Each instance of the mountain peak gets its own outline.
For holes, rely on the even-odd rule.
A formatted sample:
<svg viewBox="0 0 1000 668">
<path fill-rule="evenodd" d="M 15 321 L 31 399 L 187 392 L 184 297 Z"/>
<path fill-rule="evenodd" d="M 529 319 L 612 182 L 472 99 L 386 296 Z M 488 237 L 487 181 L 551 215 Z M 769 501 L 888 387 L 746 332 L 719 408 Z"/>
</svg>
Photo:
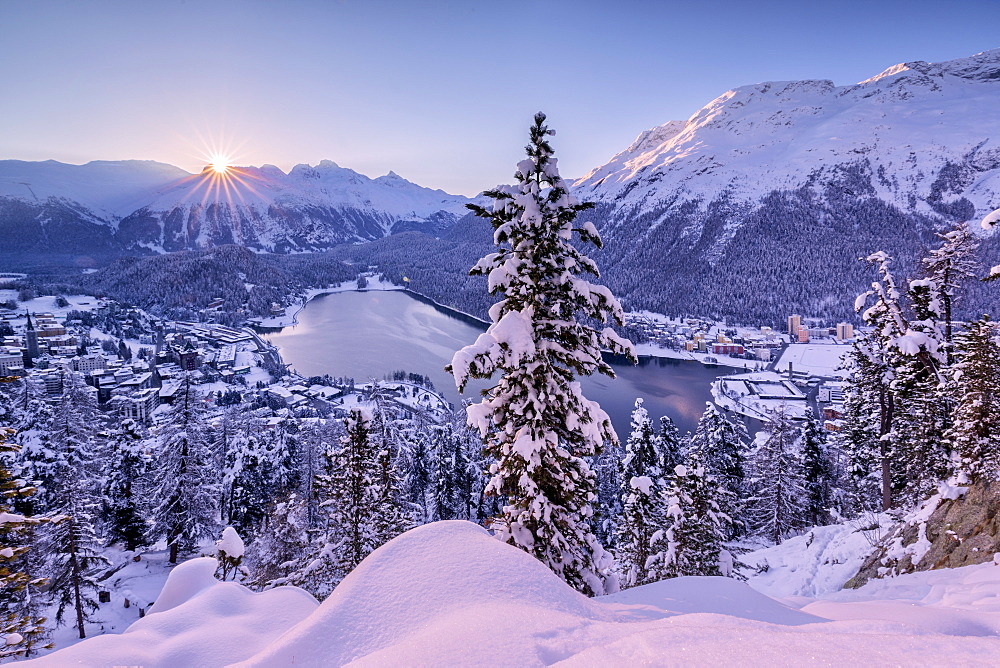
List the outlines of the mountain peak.
<svg viewBox="0 0 1000 668">
<path fill-rule="evenodd" d="M 860 85 L 872 84 L 893 77 L 941 77 L 948 75 L 975 81 L 1000 81 L 1000 48 L 986 51 L 967 57 L 934 63 L 919 60 L 901 63 L 892 66 L 875 76 L 860 82 Z"/>
</svg>

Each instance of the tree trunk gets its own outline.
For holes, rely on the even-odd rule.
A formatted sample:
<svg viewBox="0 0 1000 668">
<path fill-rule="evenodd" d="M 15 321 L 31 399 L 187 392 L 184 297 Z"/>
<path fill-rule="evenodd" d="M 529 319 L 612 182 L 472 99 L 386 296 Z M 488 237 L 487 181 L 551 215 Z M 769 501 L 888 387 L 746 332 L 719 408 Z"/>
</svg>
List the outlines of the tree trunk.
<svg viewBox="0 0 1000 668">
<path fill-rule="evenodd" d="M 880 415 L 879 446 L 881 463 L 882 511 L 888 511 L 892 506 L 891 475 L 891 469 L 889 455 L 889 442 L 887 437 L 891 429 L 892 424 L 894 403 L 892 394 L 889 390 L 884 388 L 880 393 L 879 399 L 880 409 Z"/>
<path fill-rule="evenodd" d="M 75 607 L 79 637 L 82 639 L 86 638 L 84 624 L 84 615 L 83 604 L 80 585 L 80 568 L 76 553 L 76 546 L 74 545 L 71 550 L 70 559 L 74 596 Z"/>
</svg>

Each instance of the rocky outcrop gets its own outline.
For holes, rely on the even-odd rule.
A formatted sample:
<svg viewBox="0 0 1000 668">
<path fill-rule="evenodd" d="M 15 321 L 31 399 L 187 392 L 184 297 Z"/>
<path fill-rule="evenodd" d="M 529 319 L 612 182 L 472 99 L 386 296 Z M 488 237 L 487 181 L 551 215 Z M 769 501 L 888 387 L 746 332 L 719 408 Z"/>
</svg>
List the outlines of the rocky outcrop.
<svg viewBox="0 0 1000 668">
<path fill-rule="evenodd" d="M 973 565 L 994 560 L 994 555 L 1000 552 L 1000 481 L 982 481 L 965 488 L 945 487 L 912 516 L 901 524 L 865 562 L 857 574 L 846 584 L 845 588 L 858 588 L 873 578 L 912 572 Z"/>
</svg>

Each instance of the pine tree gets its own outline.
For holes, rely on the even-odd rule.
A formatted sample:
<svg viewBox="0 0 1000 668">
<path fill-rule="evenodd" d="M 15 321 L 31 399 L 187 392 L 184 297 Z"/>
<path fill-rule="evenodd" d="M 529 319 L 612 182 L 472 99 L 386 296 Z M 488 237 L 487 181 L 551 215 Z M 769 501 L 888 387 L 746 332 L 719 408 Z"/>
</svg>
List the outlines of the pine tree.
<svg viewBox="0 0 1000 668">
<path fill-rule="evenodd" d="M 743 531 L 743 525 L 741 518 L 743 514 L 742 501 L 745 497 L 746 485 L 745 459 L 748 436 L 746 428 L 738 416 L 732 421 L 709 401 L 689 444 L 690 451 L 699 451 L 701 464 L 719 486 L 718 503 L 724 516 L 731 522 L 727 527 L 727 537 L 735 537 Z"/>
<path fill-rule="evenodd" d="M 631 422 L 632 431 L 625 444 L 620 476 L 622 513 L 616 536 L 617 558 L 623 575 L 621 581 L 622 587 L 631 587 L 649 582 L 647 563 L 651 555 L 652 535 L 663 527 L 666 518 L 663 496 L 668 454 L 659 435 L 654 432 L 651 421 L 643 405 L 643 401 L 640 397 L 636 400 Z"/>
<path fill-rule="evenodd" d="M 907 332 L 900 340 L 908 340 L 904 345 L 897 344 L 894 357 L 895 373 L 892 389 L 896 396 L 896 413 L 890 436 L 896 456 L 893 494 L 898 498 L 913 503 L 920 502 L 935 490 L 939 482 L 949 475 L 950 457 L 942 435 L 948 426 L 950 409 L 939 371 L 946 363 L 944 351 L 947 347 L 941 322 L 941 303 L 934 291 L 933 280 L 916 280 L 911 282 L 908 293 L 912 314 Z"/>
<path fill-rule="evenodd" d="M 412 430 L 407 434 L 408 450 L 408 465 L 405 483 L 407 500 L 415 507 L 419 508 L 424 521 L 432 521 L 438 519 L 437 515 L 439 511 L 433 489 L 440 471 L 431 471 L 435 466 L 432 461 L 439 452 L 433 454 L 427 442 L 426 434 L 416 430 Z"/>
<path fill-rule="evenodd" d="M 147 475 L 149 464 L 143 452 L 143 437 L 139 426 L 132 420 L 125 420 L 121 425 L 110 432 L 104 456 L 105 467 L 102 504 L 103 532 L 108 544 L 119 542 L 130 552 L 146 544 L 145 536 L 148 526 L 145 517 L 143 490 L 149 483 Z"/>
<path fill-rule="evenodd" d="M 149 537 L 165 536 L 170 552 L 169 563 L 177 563 L 179 551 L 193 548 L 199 540 L 215 535 L 218 525 L 218 471 L 215 465 L 202 418 L 205 411 L 191 382 L 189 376 L 185 375 L 166 424 L 158 435 L 153 475 L 156 485 L 152 493 L 153 507 Z"/>
<path fill-rule="evenodd" d="M 783 406 L 769 414 L 769 420 L 765 425 L 766 438 L 755 452 L 753 463 L 752 495 L 748 502 L 748 515 L 753 529 L 776 544 L 806 524 L 805 502 L 806 493 L 802 472 L 802 463 L 796 445 L 796 430 Z"/>
<path fill-rule="evenodd" d="M 373 550 L 416 525 L 414 519 L 405 506 L 402 479 L 396 466 L 396 459 L 390 447 L 384 446 L 375 453 L 376 472 L 375 487 L 371 490 L 369 539 Z"/>
<path fill-rule="evenodd" d="M 881 508 L 884 512 L 893 506 L 892 485 L 892 461 L 894 453 L 890 436 L 895 416 L 896 397 L 891 387 L 895 378 L 895 353 L 896 343 L 908 329 L 908 324 L 903 314 L 901 296 L 889 267 L 891 259 L 884 252 L 877 252 L 867 258 L 867 263 L 877 265 L 880 278 L 872 283 L 872 289 L 862 295 L 856 300 L 855 309 L 860 312 L 870 295 L 876 296 L 875 304 L 862 313 L 862 318 L 873 330 L 858 339 L 856 346 L 858 353 L 866 358 L 860 365 L 865 377 L 864 390 L 871 395 L 869 402 L 878 406 L 878 440 L 881 489 Z"/>
<path fill-rule="evenodd" d="M 11 512 L 10 499 L 32 495 L 34 489 L 12 475 L 7 459 L 10 454 L 16 452 L 17 446 L 8 443 L 8 438 L 15 432 L 7 428 L 0 428 L 0 591 L 4 592 L 0 599 L 0 659 L 27 656 L 44 641 L 46 635 L 45 618 L 37 615 L 32 604 L 36 589 L 45 584 L 46 580 L 34 577 L 24 567 L 28 550 L 26 535 L 39 520 Z"/>
<path fill-rule="evenodd" d="M 665 455 L 665 461 L 664 470 L 670 476 L 677 465 L 682 464 L 684 460 L 684 439 L 682 438 L 676 425 L 669 416 L 664 415 L 660 417 L 660 427 L 659 436 L 662 442 Z"/>
<path fill-rule="evenodd" d="M 14 498 L 14 507 L 17 512 L 40 517 L 48 512 L 51 506 L 50 494 L 55 476 L 55 455 L 50 439 L 50 430 L 53 418 L 53 408 L 30 380 L 26 378 L 14 383 L 9 409 L 10 425 L 17 432 L 12 439 L 19 450 L 12 466 L 17 476 L 30 482 L 37 492 L 25 497 Z"/>
<path fill-rule="evenodd" d="M 843 428 L 836 436 L 837 445 L 847 458 L 847 469 L 845 479 L 848 499 L 847 508 L 849 515 L 855 516 L 864 511 L 873 511 L 881 507 L 881 461 L 885 446 L 879 436 L 881 420 L 882 406 L 887 399 L 888 388 L 884 380 L 884 368 L 881 364 L 875 363 L 867 349 L 870 344 L 865 334 L 856 337 L 855 344 L 845 357 L 844 368 L 847 373 L 847 382 L 845 389 Z"/>
<path fill-rule="evenodd" d="M 954 404 L 951 426 L 946 435 L 946 440 L 958 455 L 960 469 L 971 481 L 1000 478 L 1000 347 L 996 339 L 996 325 L 985 316 L 969 324 L 968 329 L 956 336 L 956 363 L 952 370 L 951 392 Z"/>
<path fill-rule="evenodd" d="M 249 547 L 247 557 L 247 566 L 249 571 L 248 582 L 259 590 L 267 589 L 289 583 L 292 575 L 301 567 L 309 547 L 308 523 L 306 502 L 294 493 L 284 500 L 278 502 L 268 516 L 256 539 Z"/>
<path fill-rule="evenodd" d="M 56 624 L 63 624 L 65 609 L 74 608 L 76 625 L 80 638 L 86 638 L 85 623 L 99 606 L 95 596 L 98 586 L 95 578 L 97 569 L 109 563 L 101 553 L 95 527 L 98 519 L 99 507 L 92 435 L 97 418 L 96 400 L 91 393 L 92 388 L 86 387 L 72 374 L 64 377 L 64 392 L 55 411 L 49 432 L 54 454 L 54 480 L 50 492 L 52 516 L 42 531 L 41 540 L 45 555 L 45 566 L 49 581 L 49 591 L 56 603 Z"/>
<path fill-rule="evenodd" d="M 805 503 L 804 514 L 806 524 L 812 526 L 828 524 L 833 506 L 833 488 L 835 481 L 835 472 L 827 454 L 825 435 L 811 407 L 806 409 L 801 439 L 802 474 L 805 491 Z"/>
<path fill-rule="evenodd" d="M 577 320 L 577 314 L 601 322 L 622 321 L 622 309 L 609 290 L 579 277 L 588 274 L 599 276 L 597 265 L 578 248 L 589 243 L 602 246 L 594 224 L 573 225 L 578 214 L 591 206 L 574 199 L 559 174 L 547 136 L 551 135 L 542 113 L 536 114 L 526 159 L 519 163 L 514 186 L 501 186 L 485 194 L 495 200 L 491 208 L 469 205 L 472 210 L 492 223 L 497 251 L 481 259 L 471 273 L 488 276 L 488 291 L 503 298 L 490 309 L 491 327 L 475 344 L 457 352 L 450 367 L 461 390 L 470 378 L 488 378 L 498 371 L 502 376 L 483 401 L 468 408 L 470 421 L 488 439 L 486 448 L 497 461 L 487 490 L 508 499 L 501 517 L 493 525 L 499 538 L 534 555 L 570 585 L 588 594 L 604 593 L 603 575 L 611 564 L 590 526 L 597 481 L 584 458 L 593 456 L 605 440 L 617 440 L 608 417 L 597 405 L 583 396 L 576 376 L 600 372 L 613 377 L 612 368 L 601 358 L 601 347 L 635 360 L 633 346 L 608 327 L 601 332 Z M 572 243 L 574 232 L 579 236 L 579 246 Z"/>
<path fill-rule="evenodd" d="M 593 507 L 592 523 L 597 537 L 601 544 L 614 551 L 617 536 L 618 526 L 622 516 L 623 506 L 623 487 L 621 479 L 622 446 L 618 443 L 606 442 L 599 453 L 590 459 L 590 465 L 596 477 L 596 497 Z"/>
<path fill-rule="evenodd" d="M 223 440 L 226 446 L 222 482 L 223 499 L 222 510 L 223 519 L 239 533 L 252 538 L 265 517 L 270 504 L 270 486 L 274 472 L 268 465 L 268 451 L 253 421 L 242 419 L 233 419 L 231 415 L 224 423 L 223 428 L 228 433 Z"/>
<path fill-rule="evenodd" d="M 320 508 L 325 520 L 325 532 L 320 532 L 304 564 L 288 578 L 289 583 L 301 586 L 320 598 L 328 596 L 335 586 L 371 552 L 412 525 L 401 504 L 402 491 L 399 476 L 394 466 L 392 453 L 386 448 L 377 449 L 372 439 L 373 414 L 367 410 L 353 409 L 345 421 L 346 433 L 328 453 L 326 470 L 317 477 L 316 485 L 323 499 Z"/>
<path fill-rule="evenodd" d="M 664 514 L 666 519 L 664 528 L 652 535 L 652 555 L 649 560 L 649 581 L 682 576 L 713 576 L 733 574 L 733 557 L 724 546 L 726 527 L 731 521 L 721 510 L 718 502 L 720 486 L 703 464 L 701 450 L 693 449 L 688 452 L 685 464 L 677 466 L 666 493 Z"/>
<path fill-rule="evenodd" d="M 965 222 L 959 222 L 950 230 L 937 236 L 943 240 L 937 249 L 932 250 L 922 262 L 932 287 L 932 297 L 939 304 L 937 308 L 944 323 L 944 339 L 948 344 L 948 365 L 953 361 L 951 355 L 953 307 L 959 296 L 959 290 L 968 281 L 975 278 L 979 265 L 974 256 L 980 244 Z"/>
</svg>

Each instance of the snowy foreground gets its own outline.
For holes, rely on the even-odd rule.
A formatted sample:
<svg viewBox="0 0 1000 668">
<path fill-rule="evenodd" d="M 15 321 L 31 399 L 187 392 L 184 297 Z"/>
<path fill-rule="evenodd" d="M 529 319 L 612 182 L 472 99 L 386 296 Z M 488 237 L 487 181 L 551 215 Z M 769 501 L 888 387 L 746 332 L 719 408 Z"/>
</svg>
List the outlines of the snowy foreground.
<svg viewBox="0 0 1000 668">
<path fill-rule="evenodd" d="M 477 525 L 457 520 L 427 524 L 401 535 L 370 555 L 320 606 L 304 591 L 289 587 L 259 593 L 213 579 L 215 559 L 201 558 L 180 564 L 171 572 L 153 610 L 120 635 L 99 636 L 27 663 L 33 665 L 253 666 L 412 665 L 629 665 L 670 665 L 907 664 L 990 665 L 1000 656 L 1000 566 L 992 564 L 915 574 L 872 583 L 858 591 L 837 592 L 819 600 L 798 595 L 784 600 L 773 599 L 740 582 L 725 578 L 689 577 L 668 580 L 591 600 L 572 590 L 532 557 L 495 539 Z M 837 562 L 857 552 L 847 533 L 829 527 L 811 537 L 794 538 L 799 561 L 776 551 L 765 558 L 771 566 L 761 583 L 799 565 L 808 571 L 816 557 Z M 796 592 L 817 576 L 800 573 Z"/>
</svg>

